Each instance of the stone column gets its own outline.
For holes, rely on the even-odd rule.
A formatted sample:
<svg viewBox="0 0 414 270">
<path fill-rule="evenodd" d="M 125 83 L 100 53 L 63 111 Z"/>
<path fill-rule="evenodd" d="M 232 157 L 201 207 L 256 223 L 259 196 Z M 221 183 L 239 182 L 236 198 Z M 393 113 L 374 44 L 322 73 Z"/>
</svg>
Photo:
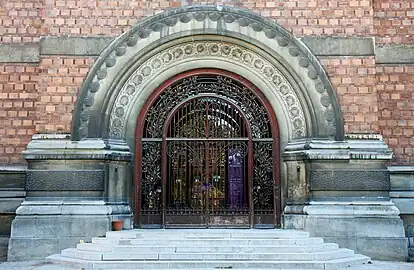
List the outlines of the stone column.
<svg viewBox="0 0 414 270">
<path fill-rule="evenodd" d="M 347 140 L 342 142 L 327 140 L 314 140 L 292 143 L 287 146 L 284 155 L 284 161 L 288 164 L 301 162 L 306 164 L 306 173 L 299 181 L 288 172 L 288 189 L 288 195 L 284 212 L 284 228 L 304 229 L 314 236 L 319 236 L 373 258 L 384 260 L 405 260 L 407 256 L 407 239 L 404 233 L 403 223 L 399 216 L 399 211 L 390 199 L 390 179 L 386 164 L 392 158 L 392 153 L 385 144 L 380 135 L 372 134 L 356 134 L 347 136 Z M 302 195 L 302 200 L 298 200 L 297 194 Z"/>
<path fill-rule="evenodd" d="M 91 139 L 79 141 L 71 141 L 69 135 L 63 134 L 54 135 L 35 135 L 23 154 L 28 163 L 25 180 L 26 199 L 16 211 L 16 217 L 12 223 L 11 236 L 9 241 L 8 260 L 43 259 L 47 256 L 58 252 L 62 249 L 73 246 L 81 240 L 87 241 L 96 236 L 104 236 L 106 232 L 111 229 L 111 220 L 116 219 L 124 219 L 124 228 L 132 228 L 132 214 L 130 205 L 133 187 L 131 176 L 128 170 L 132 156 L 127 145 L 121 142 L 98 139 Z M 41 249 L 35 248 L 42 245 Z"/>
</svg>

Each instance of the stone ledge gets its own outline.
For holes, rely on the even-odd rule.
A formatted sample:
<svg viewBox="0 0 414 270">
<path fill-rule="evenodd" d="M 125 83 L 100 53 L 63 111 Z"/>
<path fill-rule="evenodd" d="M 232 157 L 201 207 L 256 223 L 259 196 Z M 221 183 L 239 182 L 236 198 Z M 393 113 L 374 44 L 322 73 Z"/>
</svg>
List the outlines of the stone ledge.
<svg viewBox="0 0 414 270">
<path fill-rule="evenodd" d="M 26 44 L 22 45 L 12 44 L 0 44 L 0 63 L 37 63 L 40 61 L 39 48 L 39 44 Z"/>
<path fill-rule="evenodd" d="M 103 50 L 114 38 L 101 36 L 102 37 L 93 37 L 71 36 L 50 36 L 46 37 L 43 37 L 40 42 L 40 55 L 65 55 L 88 56 L 99 56 Z"/>
<path fill-rule="evenodd" d="M 292 141 L 285 147 L 285 151 L 283 154 L 284 160 L 296 160 L 300 159 L 317 160 L 357 160 L 361 159 L 366 160 L 390 160 L 392 157 L 392 152 L 380 137 L 373 139 L 349 139 L 345 141 L 337 141 L 326 139 L 327 140 L 320 139 L 302 140 Z"/>
<path fill-rule="evenodd" d="M 27 168 L 27 166 L 25 165 L 15 165 L 11 164 L 6 165 L 2 164 L 1 166 L 0 164 L 0 173 L 13 173 L 18 172 L 16 173 L 24 172 Z"/>
<path fill-rule="evenodd" d="M 405 173 L 414 174 L 414 166 L 389 166 L 388 169 L 392 174 L 396 173 L 400 174 L 401 173 Z"/>
<path fill-rule="evenodd" d="M 99 56 L 104 49 L 114 38 L 106 36 L 49 36 L 41 38 L 40 43 L 18 45 L 16 44 L 0 44 L 0 63 L 39 63 L 41 55 L 58 55 L 95 56 Z M 377 64 L 410 64 L 414 63 L 414 45 L 403 45 L 397 44 L 379 45 L 374 48 L 374 41 L 372 37 L 315 37 L 309 36 L 300 38 L 300 40 L 317 56 L 370 56 L 375 55 Z"/>
<path fill-rule="evenodd" d="M 375 50 L 376 60 L 377 64 L 414 64 L 414 45 L 404 45 L 390 44 L 388 45 L 384 45 L 376 46 Z"/>
<path fill-rule="evenodd" d="M 390 191 L 389 193 L 391 198 L 414 198 L 414 191 Z M 414 207 L 413 210 L 414 212 Z"/>
<path fill-rule="evenodd" d="M 374 42 L 373 38 L 369 37 L 368 38 L 362 37 L 361 38 L 357 37 L 302 37 L 301 41 L 305 43 L 313 53 L 317 56 L 374 56 Z"/>
<path fill-rule="evenodd" d="M 401 214 L 410 214 L 410 215 L 414 214 L 414 198 L 392 198 L 392 200 L 395 204 L 399 210 Z"/>
<path fill-rule="evenodd" d="M 133 154 L 129 152 L 129 147 L 125 142 L 117 140 L 104 140 L 99 138 L 93 139 L 89 139 L 78 141 L 72 141 L 68 138 L 69 134 L 38 134 L 33 136 L 26 149 L 22 152 L 24 157 L 26 160 L 39 159 L 44 159 L 48 160 L 52 159 L 59 160 L 88 159 L 97 160 L 101 159 L 122 160 L 131 160 Z"/>
<path fill-rule="evenodd" d="M 91 56 L 99 56 L 103 50 L 115 37 L 101 36 L 48 36 L 42 38 L 40 44 L 40 55 L 68 55 Z M 303 43 L 308 46 L 313 53 L 318 56 L 369 56 L 374 55 L 374 43 L 373 38 L 369 37 L 313 37 L 309 36 L 300 38 Z"/>
</svg>

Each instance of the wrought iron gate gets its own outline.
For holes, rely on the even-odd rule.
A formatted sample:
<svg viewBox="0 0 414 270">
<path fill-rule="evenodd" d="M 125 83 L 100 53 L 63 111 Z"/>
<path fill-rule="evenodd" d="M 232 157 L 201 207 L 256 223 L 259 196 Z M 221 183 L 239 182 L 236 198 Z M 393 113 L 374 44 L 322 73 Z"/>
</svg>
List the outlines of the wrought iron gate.
<svg viewBox="0 0 414 270">
<path fill-rule="evenodd" d="M 137 126 L 137 161 L 137 197 L 136 224 L 143 226 L 157 224 L 164 226 L 244 226 L 248 227 L 263 224 L 274 226 L 280 224 L 280 198 L 277 143 L 278 139 L 276 129 L 268 115 L 270 109 L 265 106 L 257 93 L 243 83 L 243 79 L 227 73 L 216 71 L 214 73 L 198 71 L 187 74 L 168 82 L 150 99 Z"/>
</svg>

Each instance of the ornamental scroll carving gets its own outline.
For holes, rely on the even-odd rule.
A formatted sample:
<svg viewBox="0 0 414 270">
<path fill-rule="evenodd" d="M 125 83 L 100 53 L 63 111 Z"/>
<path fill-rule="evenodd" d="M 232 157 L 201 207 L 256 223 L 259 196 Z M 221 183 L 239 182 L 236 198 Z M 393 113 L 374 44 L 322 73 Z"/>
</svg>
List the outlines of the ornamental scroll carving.
<svg viewBox="0 0 414 270">
<path fill-rule="evenodd" d="M 207 41 L 201 41 L 182 44 L 175 46 L 156 54 L 143 63 L 129 78 L 123 86 L 116 99 L 110 118 L 109 135 L 114 138 L 121 138 L 126 121 L 127 113 L 133 106 L 132 102 L 140 93 L 147 80 L 153 78 L 152 75 L 160 70 L 172 66 L 177 62 L 186 59 L 195 59 L 208 56 L 217 59 L 229 59 L 236 61 L 253 69 L 264 79 L 272 84 L 276 93 L 280 98 L 287 109 L 289 114 L 289 120 L 293 129 L 293 138 L 300 138 L 306 136 L 306 123 L 302 107 L 296 94 L 287 80 L 271 63 L 259 55 L 240 46 L 231 43 Z"/>
</svg>

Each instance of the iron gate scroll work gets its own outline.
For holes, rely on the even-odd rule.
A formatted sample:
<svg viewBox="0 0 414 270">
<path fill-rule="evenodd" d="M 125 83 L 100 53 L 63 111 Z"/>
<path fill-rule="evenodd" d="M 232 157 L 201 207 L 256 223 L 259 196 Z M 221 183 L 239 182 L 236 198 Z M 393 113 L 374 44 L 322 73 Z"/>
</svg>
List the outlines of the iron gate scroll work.
<svg viewBox="0 0 414 270">
<path fill-rule="evenodd" d="M 231 227 L 280 226 L 280 188 L 278 139 L 278 129 L 275 116 L 269 105 L 260 92 L 246 80 L 234 74 L 218 70 L 197 70 L 182 74 L 165 82 L 150 98 L 139 116 L 137 127 L 137 158 L 135 223 L 139 226 L 152 226 L 206 227 L 223 226 Z"/>
</svg>

